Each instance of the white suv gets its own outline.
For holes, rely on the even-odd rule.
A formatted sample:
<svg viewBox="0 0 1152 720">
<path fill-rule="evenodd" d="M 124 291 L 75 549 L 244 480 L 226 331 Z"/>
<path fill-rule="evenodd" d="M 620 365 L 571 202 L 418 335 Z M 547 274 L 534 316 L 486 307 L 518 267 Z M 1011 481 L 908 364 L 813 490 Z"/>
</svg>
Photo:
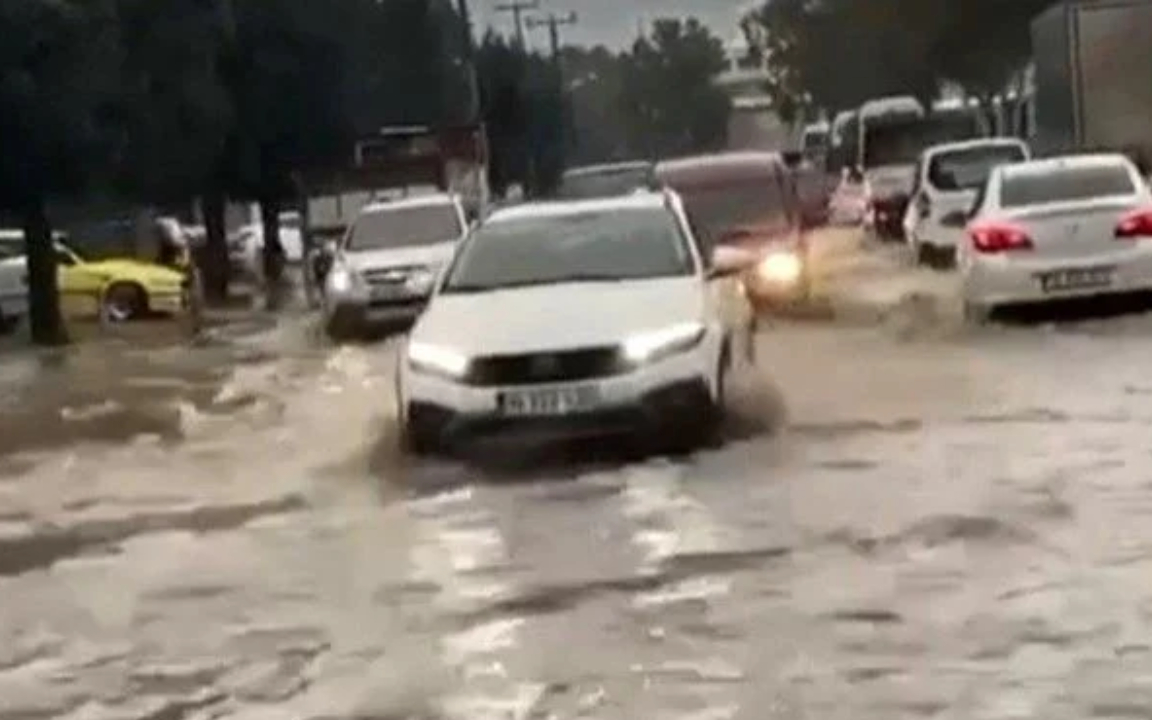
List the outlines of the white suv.
<svg viewBox="0 0 1152 720">
<path fill-rule="evenodd" d="M 605 199 L 523 205 L 497 211 L 461 244 L 427 309 L 415 325 L 398 364 L 397 395 L 403 442 L 411 452 L 425 453 L 491 434 L 553 438 L 637 432 L 681 450 L 709 436 L 723 410 L 725 379 L 737 348 L 745 347 L 753 328 L 749 304 L 739 291 L 739 277 L 753 257 L 728 247 L 706 256 L 691 231 L 678 196 L 670 191 Z"/>
<path fill-rule="evenodd" d="M 469 227 L 461 203 L 454 195 L 435 194 L 420 197 L 370 204 L 363 208 L 339 245 L 325 281 L 324 312 L 329 334 L 338 337 L 360 334 L 372 326 L 410 323 L 423 311 L 439 273 L 450 258 L 457 243 Z"/>
<path fill-rule="evenodd" d="M 937 145 L 929 148 L 923 152 L 917 165 L 914 188 L 904 219 L 905 236 L 918 263 L 935 267 L 954 265 L 956 249 L 964 239 L 964 229 L 942 220 L 959 211 L 968 212 L 992 169 L 999 165 L 1027 160 L 1031 156 L 1027 144 L 1017 138 L 989 138 Z"/>
</svg>

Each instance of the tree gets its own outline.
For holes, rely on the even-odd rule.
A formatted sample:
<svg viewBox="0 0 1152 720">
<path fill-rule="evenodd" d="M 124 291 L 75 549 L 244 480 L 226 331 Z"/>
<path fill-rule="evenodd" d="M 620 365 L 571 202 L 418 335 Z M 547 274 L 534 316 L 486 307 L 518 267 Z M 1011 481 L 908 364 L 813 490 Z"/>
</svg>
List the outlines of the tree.
<svg viewBox="0 0 1152 720">
<path fill-rule="evenodd" d="M 119 54 L 115 8 L 110 0 L 4 0 L 0 5 L 0 35 L 6 39 L 0 54 L 0 137 L 4 137 L 4 150 L 0 154 L 0 205 L 20 217 L 25 233 L 29 279 L 31 337 L 37 344 L 52 345 L 68 341 L 60 312 L 55 258 L 46 203 L 55 196 L 80 193 L 90 181 L 94 170 L 103 166 L 114 113 L 110 106 L 116 87 Z"/>
<path fill-rule="evenodd" d="M 529 125 L 527 96 L 524 91 L 527 75 L 527 55 L 495 33 L 489 32 L 483 38 L 477 53 L 477 70 L 480 81 L 481 104 L 489 150 L 489 185 L 496 196 L 503 196 L 509 187 L 526 178 L 527 158 L 525 139 Z"/>
<path fill-rule="evenodd" d="M 205 287 L 213 299 L 222 300 L 228 292 L 229 264 L 222 219 L 224 191 L 218 171 L 235 118 L 229 91 L 221 82 L 219 64 L 227 37 L 225 6 L 218 0 L 171 0 L 162 4 L 151 0 L 118 0 L 124 64 L 121 73 L 119 113 L 124 138 L 119 152 L 118 185 L 126 196 L 152 204 L 182 204 L 202 194 L 208 232 L 206 251 L 201 259 L 205 272 Z M 219 198 L 215 214 L 211 197 Z"/>
<path fill-rule="evenodd" d="M 564 100 L 559 69 L 553 61 L 531 53 L 493 33 L 488 33 L 482 41 L 477 56 L 483 114 L 490 148 L 489 182 L 494 192 L 500 196 L 514 183 L 520 183 L 530 195 L 547 194 L 557 183 L 564 167 L 566 138 L 564 132 L 567 109 Z"/>
<path fill-rule="evenodd" d="M 565 72 L 564 85 L 567 98 L 572 110 L 572 129 L 570 161 L 575 164 L 588 164 L 629 159 L 631 152 L 625 127 L 622 99 L 623 63 L 621 57 L 602 46 L 592 48 L 572 47 L 565 48 L 562 55 L 562 66 Z"/>
<path fill-rule="evenodd" d="M 344 112 L 345 58 L 340 39 L 339 11 L 308 0 L 233 0 L 234 41 L 229 47 L 222 73 L 236 119 L 223 158 L 223 173 L 235 198 L 256 200 L 260 205 L 264 233 L 263 264 L 270 291 L 279 285 L 284 265 L 284 252 L 279 239 L 279 216 L 284 202 L 294 194 L 293 173 L 343 155 L 349 147 L 352 133 Z"/>
<path fill-rule="evenodd" d="M 1005 88 L 1027 62 L 1032 53 L 1030 26 L 1032 18 L 1053 4 L 1055 0 L 970 0 L 964 3 L 953 2 L 949 4 L 948 22 L 934 44 L 930 61 L 947 79 L 957 82 L 986 103 Z"/>
<path fill-rule="evenodd" d="M 621 101 L 631 146 L 650 157 L 720 148 L 725 144 L 730 103 L 727 95 L 713 83 L 714 78 L 727 66 L 722 43 L 696 20 L 661 19 L 654 22 L 650 36 L 638 39 L 624 58 Z"/>
<path fill-rule="evenodd" d="M 772 78 L 766 89 L 786 119 L 793 119 L 810 105 L 830 111 L 854 108 L 870 97 L 909 93 L 927 102 L 935 98 L 943 81 L 955 81 L 971 93 L 987 100 L 1004 88 L 1030 55 L 1029 26 L 1031 18 L 1056 0 L 823 0 L 768 0 L 745 17 L 743 27 L 746 37 L 767 61 Z"/>
</svg>

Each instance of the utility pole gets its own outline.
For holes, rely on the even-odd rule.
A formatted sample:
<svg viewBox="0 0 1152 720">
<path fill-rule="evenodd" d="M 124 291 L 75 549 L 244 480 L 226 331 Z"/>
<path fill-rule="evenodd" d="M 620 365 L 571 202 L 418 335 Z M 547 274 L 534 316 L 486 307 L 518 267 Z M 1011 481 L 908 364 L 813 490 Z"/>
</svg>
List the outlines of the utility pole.
<svg viewBox="0 0 1152 720">
<path fill-rule="evenodd" d="M 512 0 L 509 2 L 495 6 L 494 10 L 498 12 L 506 12 L 512 15 L 518 44 L 522 49 L 526 47 L 525 43 L 523 17 L 524 12 L 538 9 L 539 5 L 539 0 Z"/>
<path fill-rule="evenodd" d="M 558 62 L 560 57 L 560 42 L 559 27 L 566 25 L 573 25 L 577 23 L 578 19 L 575 12 L 570 12 L 566 15 L 560 17 L 554 13 L 549 13 L 543 17 L 527 17 L 527 27 L 531 29 L 542 27 L 548 27 L 550 35 L 550 46 L 553 59 Z"/>
</svg>

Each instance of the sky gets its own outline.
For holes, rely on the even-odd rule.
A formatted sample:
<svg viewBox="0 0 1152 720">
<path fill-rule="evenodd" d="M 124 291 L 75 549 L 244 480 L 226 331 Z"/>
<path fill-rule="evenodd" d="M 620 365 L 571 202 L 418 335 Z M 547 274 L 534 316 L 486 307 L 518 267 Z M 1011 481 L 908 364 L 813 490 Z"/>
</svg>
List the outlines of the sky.
<svg viewBox="0 0 1152 720">
<path fill-rule="evenodd" d="M 647 23 L 658 17 L 693 15 L 712 28 L 717 35 L 726 41 L 736 36 L 740 15 L 750 4 L 749 0 L 540 0 L 540 12 L 565 15 L 570 11 L 576 11 L 579 23 L 563 28 L 563 43 L 568 44 L 605 44 L 618 50 L 627 47 L 636 36 L 638 24 Z M 494 8 L 508 0 L 469 0 L 478 33 L 482 34 L 488 26 L 502 32 L 512 32 L 511 14 L 494 12 Z M 547 48 L 548 34 L 546 29 L 527 30 L 530 44 L 540 49 Z"/>
</svg>

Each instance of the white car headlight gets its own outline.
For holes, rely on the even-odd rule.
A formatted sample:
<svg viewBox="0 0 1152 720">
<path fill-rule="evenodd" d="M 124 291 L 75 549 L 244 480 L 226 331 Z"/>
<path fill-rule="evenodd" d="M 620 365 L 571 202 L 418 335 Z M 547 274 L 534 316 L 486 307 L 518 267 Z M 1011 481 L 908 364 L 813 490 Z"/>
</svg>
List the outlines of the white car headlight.
<svg viewBox="0 0 1152 720">
<path fill-rule="evenodd" d="M 793 284 L 799 280 L 803 272 L 803 263 L 799 256 L 790 252 L 778 252 L 769 254 L 761 260 L 757 268 L 757 272 L 763 280 L 778 284 Z"/>
<path fill-rule="evenodd" d="M 418 342 L 413 342 L 408 345 L 407 354 L 408 362 L 413 369 L 446 376 L 454 379 L 463 377 L 468 371 L 470 364 L 470 359 L 465 355 L 449 348 Z"/>
<path fill-rule="evenodd" d="M 329 289 L 334 292 L 340 294 L 347 293 L 353 290 L 356 284 L 356 279 L 352 271 L 348 267 L 338 266 L 331 270 L 328 280 Z"/>
<path fill-rule="evenodd" d="M 705 334 L 705 326 L 697 321 L 675 325 L 655 331 L 643 333 L 628 339 L 623 345 L 625 358 L 634 363 L 650 362 L 654 360 L 688 350 L 700 343 Z"/>
<path fill-rule="evenodd" d="M 417 294 L 424 294 L 430 292 L 435 281 L 436 276 L 432 269 L 422 269 L 409 275 L 405 282 L 406 288 L 411 292 Z"/>
</svg>

